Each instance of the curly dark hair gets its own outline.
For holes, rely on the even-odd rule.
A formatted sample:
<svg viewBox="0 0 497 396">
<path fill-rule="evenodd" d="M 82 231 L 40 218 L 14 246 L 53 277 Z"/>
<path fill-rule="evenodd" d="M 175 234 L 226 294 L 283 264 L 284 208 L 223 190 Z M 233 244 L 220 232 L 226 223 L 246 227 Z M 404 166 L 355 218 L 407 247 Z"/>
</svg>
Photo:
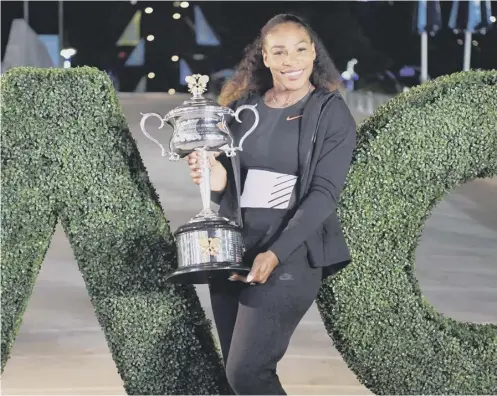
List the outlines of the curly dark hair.
<svg viewBox="0 0 497 396">
<path fill-rule="evenodd" d="M 232 78 L 224 85 L 219 97 L 218 102 L 222 105 L 227 106 L 242 97 L 248 94 L 255 93 L 262 95 L 273 86 L 271 72 L 263 64 L 262 48 L 264 40 L 267 34 L 276 27 L 285 23 L 293 23 L 305 28 L 315 46 L 316 54 L 313 70 L 310 79 L 311 83 L 317 88 L 322 88 L 332 90 L 336 89 L 340 84 L 340 74 L 322 42 L 314 30 L 301 17 L 291 14 L 279 14 L 272 18 L 265 24 L 256 40 L 246 48 L 244 56 L 238 65 Z"/>
</svg>

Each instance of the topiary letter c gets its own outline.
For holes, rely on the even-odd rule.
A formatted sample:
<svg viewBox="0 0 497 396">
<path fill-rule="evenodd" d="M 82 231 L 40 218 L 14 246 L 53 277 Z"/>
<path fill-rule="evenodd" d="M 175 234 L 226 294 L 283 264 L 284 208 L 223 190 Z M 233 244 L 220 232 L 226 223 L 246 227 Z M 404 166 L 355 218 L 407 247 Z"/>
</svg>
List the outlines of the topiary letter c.
<svg viewBox="0 0 497 396">
<path fill-rule="evenodd" d="M 422 296 L 414 271 L 415 252 L 424 222 L 437 202 L 457 186 L 474 178 L 497 175 L 497 71 L 460 73 L 441 78 L 393 98 L 359 127 L 357 152 L 341 200 L 340 215 L 353 255 L 354 263 L 321 288 L 318 305 L 326 327 L 346 362 L 364 385 L 377 394 L 497 394 L 497 326 L 492 324 L 480 325 L 459 322 L 442 316 Z"/>
</svg>

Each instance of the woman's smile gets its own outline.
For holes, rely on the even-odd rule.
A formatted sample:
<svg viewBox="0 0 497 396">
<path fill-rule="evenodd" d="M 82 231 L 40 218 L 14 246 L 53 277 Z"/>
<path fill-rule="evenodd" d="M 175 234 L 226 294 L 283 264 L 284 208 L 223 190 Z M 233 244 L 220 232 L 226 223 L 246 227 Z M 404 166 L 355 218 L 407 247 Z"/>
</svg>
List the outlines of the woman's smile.
<svg viewBox="0 0 497 396">
<path fill-rule="evenodd" d="M 303 74 L 304 69 L 300 69 L 298 70 L 294 70 L 282 71 L 281 74 L 282 74 L 288 79 L 292 81 L 298 80 Z"/>
</svg>

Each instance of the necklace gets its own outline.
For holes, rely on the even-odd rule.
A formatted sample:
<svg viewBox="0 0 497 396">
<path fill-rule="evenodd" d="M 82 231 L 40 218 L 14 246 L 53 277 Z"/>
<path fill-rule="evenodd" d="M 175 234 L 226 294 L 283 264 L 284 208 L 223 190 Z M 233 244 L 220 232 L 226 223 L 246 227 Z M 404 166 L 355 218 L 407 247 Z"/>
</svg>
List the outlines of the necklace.
<svg viewBox="0 0 497 396">
<path fill-rule="evenodd" d="M 308 89 L 306 93 L 302 96 L 290 102 L 288 102 L 288 97 L 289 99 L 290 94 L 288 94 L 287 98 L 284 104 L 281 106 L 278 104 L 275 98 L 275 94 L 273 92 L 272 100 L 278 107 L 279 108 L 284 108 L 294 104 L 304 98 L 311 90 L 312 85 L 309 83 Z"/>
</svg>

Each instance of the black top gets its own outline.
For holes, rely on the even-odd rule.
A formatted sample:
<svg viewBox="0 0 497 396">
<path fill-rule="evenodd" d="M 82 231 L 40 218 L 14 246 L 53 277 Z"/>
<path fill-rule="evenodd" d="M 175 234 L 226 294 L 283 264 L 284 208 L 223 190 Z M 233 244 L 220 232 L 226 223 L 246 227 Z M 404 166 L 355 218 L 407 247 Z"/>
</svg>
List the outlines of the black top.
<svg viewBox="0 0 497 396">
<path fill-rule="evenodd" d="M 302 113 L 308 94 L 307 96 L 295 104 L 285 108 L 272 108 L 267 106 L 262 98 L 258 101 L 257 109 L 260 119 L 258 126 L 246 139 L 243 144 L 243 151 L 239 152 L 242 172 L 252 169 L 262 169 L 290 175 L 298 175 L 298 160 L 299 130 Z"/>
</svg>

